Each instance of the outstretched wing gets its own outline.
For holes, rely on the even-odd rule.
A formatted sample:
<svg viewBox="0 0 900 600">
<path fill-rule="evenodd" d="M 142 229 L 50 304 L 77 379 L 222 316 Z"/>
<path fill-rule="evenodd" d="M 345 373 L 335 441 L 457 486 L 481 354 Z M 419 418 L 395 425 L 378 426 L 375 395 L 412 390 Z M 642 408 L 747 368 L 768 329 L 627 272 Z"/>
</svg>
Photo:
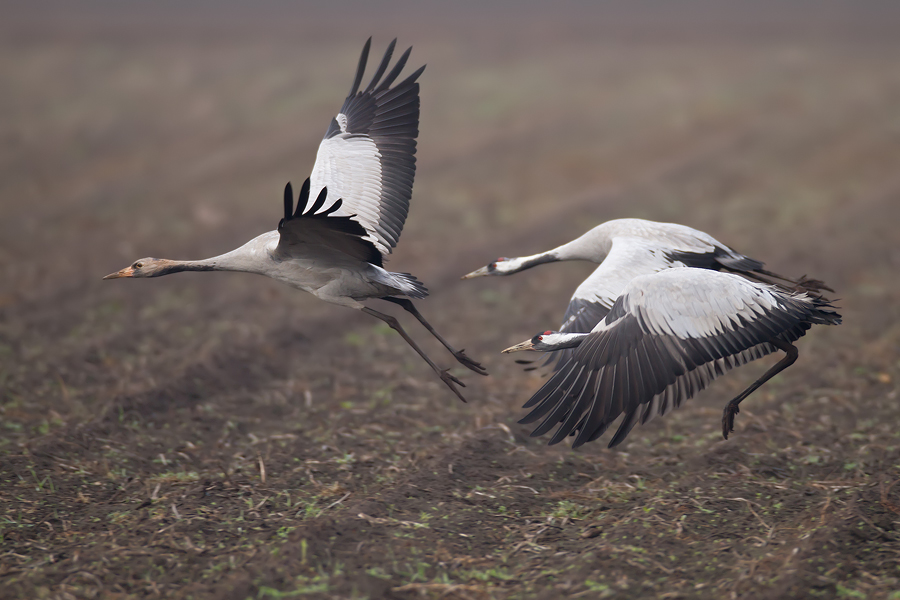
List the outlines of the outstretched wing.
<svg viewBox="0 0 900 600">
<path fill-rule="evenodd" d="M 318 253 L 336 251 L 350 257 L 382 267 L 382 255 L 368 239 L 366 230 L 356 221 L 347 216 L 336 215 L 344 203 L 339 198 L 322 211 L 326 203 L 329 193 L 327 188 L 322 188 L 313 204 L 307 208 L 311 181 L 307 179 L 302 186 L 296 209 L 294 211 L 292 186 L 289 182 L 284 189 L 284 217 L 278 225 L 279 239 L 276 253 L 283 257 L 314 256 Z"/>
<path fill-rule="evenodd" d="M 326 186 L 331 196 L 343 199 L 343 204 L 335 214 L 350 217 L 365 229 L 367 239 L 385 256 L 396 246 L 408 213 L 415 171 L 415 157 L 419 115 L 419 87 L 416 81 L 426 67 L 421 67 L 397 85 L 391 87 L 407 62 L 411 49 L 407 49 L 385 77 L 397 40 L 391 42 L 380 65 L 368 86 L 360 91 L 371 42 L 371 37 L 365 44 L 351 90 L 340 111 L 333 119 L 320 145 L 311 178 L 311 188 L 313 195 Z"/>
<path fill-rule="evenodd" d="M 725 371 L 774 351 L 769 341 L 776 337 L 793 343 L 814 323 L 838 323 L 841 318 L 820 298 L 782 293 L 770 287 L 745 280 L 739 276 L 700 269 L 676 268 L 632 279 L 602 322 L 588 335 L 567 361 L 524 406 L 535 408 L 519 422 L 528 423 L 544 418 L 532 435 L 541 435 L 560 424 L 549 443 L 557 443 L 577 430 L 573 448 L 600 436 L 621 413 L 626 415 L 609 445 L 620 443 L 637 421 L 647 422 L 655 409 L 661 413 L 685 400 Z"/>
</svg>

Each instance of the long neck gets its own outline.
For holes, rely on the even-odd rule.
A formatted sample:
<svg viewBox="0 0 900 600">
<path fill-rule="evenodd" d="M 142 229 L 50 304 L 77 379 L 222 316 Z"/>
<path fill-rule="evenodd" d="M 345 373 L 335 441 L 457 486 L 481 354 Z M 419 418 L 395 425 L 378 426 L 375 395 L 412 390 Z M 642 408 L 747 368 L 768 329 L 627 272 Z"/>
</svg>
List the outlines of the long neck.
<svg viewBox="0 0 900 600">
<path fill-rule="evenodd" d="M 539 265 L 560 260 L 555 254 L 553 250 L 546 252 L 529 256 L 506 259 L 497 263 L 496 269 L 502 274 L 507 275 L 526 270 Z"/>
<path fill-rule="evenodd" d="M 192 261 L 166 260 L 166 264 L 159 276 L 184 271 L 232 271 L 260 273 L 269 259 L 269 257 L 261 236 L 238 248 L 224 254 L 205 259 Z"/>
<path fill-rule="evenodd" d="M 570 242 L 549 251 L 557 256 L 556 260 L 585 260 L 600 264 L 607 256 L 611 247 L 611 238 L 608 231 L 609 227 L 604 223 L 592 229 Z"/>
<path fill-rule="evenodd" d="M 558 333 L 547 336 L 543 336 L 543 344 L 547 348 L 541 348 L 542 351 L 553 351 L 577 347 L 583 342 L 584 338 L 588 336 L 588 333 Z"/>
<path fill-rule="evenodd" d="M 246 271 L 247 269 L 241 267 L 241 261 L 230 252 L 225 254 L 201 260 L 168 260 L 165 270 L 165 274 L 187 271 Z"/>
<path fill-rule="evenodd" d="M 528 269 L 538 265 L 553 262 L 575 260 L 583 260 L 600 263 L 604 260 L 609 252 L 611 241 L 606 229 L 601 225 L 589 231 L 572 241 L 551 250 L 534 255 L 509 259 L 503 270 L 508 274 L 514 273 Z"/>
</svg>

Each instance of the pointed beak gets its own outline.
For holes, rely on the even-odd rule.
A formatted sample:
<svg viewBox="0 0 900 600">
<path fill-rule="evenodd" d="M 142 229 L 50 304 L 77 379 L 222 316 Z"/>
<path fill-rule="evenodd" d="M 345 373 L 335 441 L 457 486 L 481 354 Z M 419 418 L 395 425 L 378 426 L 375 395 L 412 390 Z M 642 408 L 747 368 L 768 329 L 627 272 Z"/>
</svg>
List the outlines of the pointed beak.
<svg viewBox="0 0 900 600">
<path fill-rule="evenodd" d="M 120 278 L 129 278 L 133 277 L 134 269 L 130 266 L 115 272 L 103 277 L 103 280 L 113 279 Z"/>
<path fill-rule="evenodd" d="M 527 341 L 520 343 L 503 350 L 502 353 L 509 353 L 521 351 L 534 350 L 533 344 L 531 340 L 527 340 Z"/>
<path fill-rule="evenodd" d="M 483 267 L 478 269 L 463 276 L 460 278 L 463 280 L 489 275 L 488 267 Z"/>
</svg>

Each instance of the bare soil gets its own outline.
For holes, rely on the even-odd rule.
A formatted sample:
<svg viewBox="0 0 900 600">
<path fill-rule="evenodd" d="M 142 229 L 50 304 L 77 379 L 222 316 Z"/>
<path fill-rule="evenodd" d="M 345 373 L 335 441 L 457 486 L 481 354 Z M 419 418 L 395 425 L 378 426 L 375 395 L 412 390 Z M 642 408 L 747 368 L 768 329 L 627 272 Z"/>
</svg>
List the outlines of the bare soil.
<svg viewBox="0 0 900 600">
<path fill-rule="evenodd" d="M 438 17 L 399 7 L 397 17 L 295 11 L 274 17 L 161 13 L 138 21 L 102 12 L 76 19 L 23 13 L 0 27 L 0 482 L 0 598 L 710 598 L 900 598 L 900 405 L 900 41 L 893 13 L 788 14 L 785 20 L 624 16 L 586 10 L 478 14 L 475 6 Z M 709 232 L 778 272 L 822 278 L 836 289 L 845 322 L 838 328 L 818 327 L 800 342 L 800 360 L 744 402 L 732 439 L 721 440 L 720 409 L 775 360 L 763 360 L 727 376 L 673 414 L 638 428 L 614 451 L 600 441 L 577 450 L 529 437 L 520 406 L 543 381 L 498 351 L 558 323 L 573 289 L 593 268 L 585 264 L 546 265 L 513 277 L 460 282 L 459 276 L 502 255 L 531 253 L 561 244 L 603 220 L 629 216 L 681 222 Z M 100 277 L 144 256 L 196 258 L 224 252 L 277 224 L 282 186 L 309 174 L 318 141 L 347 90 L 361 43 L 372 33 L 376 55 L 393 36 L 414 47 L 411 65 L 429 64 L 423 76 L 420 151 L 411 215 L 389 267 L 416 274 L 432 291 L 419 308 L 442 333 L 489 367 L 489 379 L 460 368 L 469 404 L 461 404 L 398 337 L 379 322 L 252 275 L 191 273 L 157 280 L 101 282 Z M 453 361 L 415 322 L 397 315 L 442 366 Z"/>
</svg>

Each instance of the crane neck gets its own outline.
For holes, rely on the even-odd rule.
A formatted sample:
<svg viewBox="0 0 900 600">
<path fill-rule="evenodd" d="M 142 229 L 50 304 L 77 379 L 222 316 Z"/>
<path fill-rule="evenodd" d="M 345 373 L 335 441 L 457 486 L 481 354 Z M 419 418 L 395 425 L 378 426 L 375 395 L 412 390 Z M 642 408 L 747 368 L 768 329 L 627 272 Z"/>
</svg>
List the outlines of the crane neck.
<svg viewBox="0 0 900 600">
<path fill-rule="evenodd" d="M 600 264 L 607 256 L 611 247 L 611 240 L 602 226 L 598 226 L 579 237 L 550 251 L 557 261 L 578 260 L 584 260 Z"/>
<path fill-rule="evenodd" d="M 544 347 L 539 349 L 545 351 L 551 351 L 574 348 L 579 346 L 590 333 L 561 333 L 557 332 L 549 335 L 543 335 L 542 343 Z"/>
<path fill-rule="evenodd" d="M 261 273 L 270 257 L 267 249 L 268 235 L 264 234 L 231 251 L 220 255 L 200 260 L 173 260 L 161 259 L 162 267 L 156 276 L 186 271 L 231 271 L 257 273 Z"/>
</svg>

